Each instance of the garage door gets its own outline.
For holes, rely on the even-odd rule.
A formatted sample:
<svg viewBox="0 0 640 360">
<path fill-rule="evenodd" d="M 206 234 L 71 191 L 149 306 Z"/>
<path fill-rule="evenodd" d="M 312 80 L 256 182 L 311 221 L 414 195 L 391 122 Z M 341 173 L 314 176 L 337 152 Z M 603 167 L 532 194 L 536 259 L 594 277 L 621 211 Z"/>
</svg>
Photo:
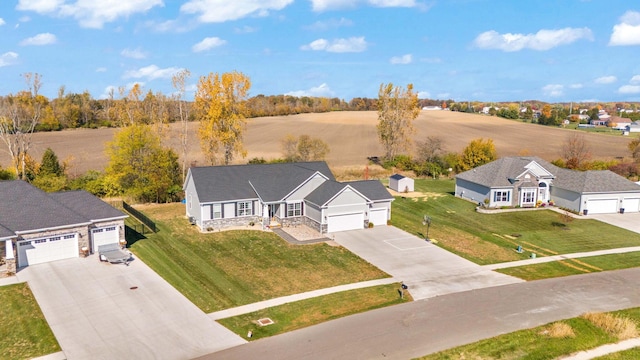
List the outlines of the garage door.
<svg viewBox="0 0 640 360">
<path fill-rule="evenodd" d="M 386 208 L 384 209 L 374 209 L 370 210 L 369 217 L 369 222 L 374 224 L 375 225 L 386 225 L 387 223 L 387 210 Z"/>
<path fill-rule="evenodd" d="M 618 200 L 616 199 L 593 199 L 588 201 L 587 205 L 588 213 L 593 214 L 616 213 L 618 210 L 617 206 Z"/>
<path fill-rule="evenodd" d="M 45 238 L 18 241 L 18 266 L 20 267 L 75 257 L 79 256 L 77 235 L 74 232 L 69 234 L 63 234 Z"/>
<path fill-rule="evenodd" d="M 334 215 L 328 217 L 328 232 L 334 232 L 351 230 L 360 229 L 364 229 L 364 213 L 354 213 L 352 214 Z"/>
<path fill-rule="evenodd" d="M 623 206 L 622 206 L 625 210 L 625 212 L 636 212 L 640 211 L 640 198 L 625 198 L 623 201 Z"/>
<path fill-rule="evenodd" d="M 111 226 L 109 227 L 97 228 L 91 230 L 92 238 L 92 248 L 94 253 L 98 253 L 99 246 L 109 244 L 119 244 L 119 233 L 116 226 Z"/>
</svg>

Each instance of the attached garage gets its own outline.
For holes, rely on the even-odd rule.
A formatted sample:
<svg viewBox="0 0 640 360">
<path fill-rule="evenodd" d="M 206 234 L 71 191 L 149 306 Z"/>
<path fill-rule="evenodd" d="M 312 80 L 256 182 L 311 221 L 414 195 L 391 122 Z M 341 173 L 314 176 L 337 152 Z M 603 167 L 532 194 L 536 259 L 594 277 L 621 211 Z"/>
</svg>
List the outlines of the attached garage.
<svg viewBox="0 0 640 360">
<path fill-rule="evenodd" d="M 49 237 L 19 241 L 17 242 L 18 254 L 18 266 L 21 267 L 70 258 L 78 257 L 78 238 L 76 233 L 68 233 Z"/>
<path fill-rule="evenodd" d="M 327 221 L 327 232 L 334 232 L 351 230 L 362 229 L 364 228 L 364 213 L 360 212 L 360 213 L 345 214 L 335 215 L 328 216 Z"/>
<path fill-rule="evenodd" d="M 586 209 L 587 209 L 589 214 L 597 214 L 616 213 L 618 210 L 617 203 L 618 205 L 618 199 L 590 199 L 587 203 Z"/>
<path fill-rule="evenodd" d="M 387 223 L 388 215 L 388 211 L 385 207 L 381 209 L 371 209 L 369 213 L 369 223 L 373 223 L 375 225 L 386 225 Z"/>
<path fill-rule="evenodd" d="M 97 253 L 100 246 L 110 244 L 119 244 L 119 234 L 117 226 L 110 226 L 108 227 L 96 228 L 91 230 L 92 245 L 93 253 Z"/>
<path fill-rule="evenodd" d="M 625 212 L 636 212 L 640 211 L 640 198 L 624 198 L 623 201 L 622 206 L 625 210 Z"/>
</svg>

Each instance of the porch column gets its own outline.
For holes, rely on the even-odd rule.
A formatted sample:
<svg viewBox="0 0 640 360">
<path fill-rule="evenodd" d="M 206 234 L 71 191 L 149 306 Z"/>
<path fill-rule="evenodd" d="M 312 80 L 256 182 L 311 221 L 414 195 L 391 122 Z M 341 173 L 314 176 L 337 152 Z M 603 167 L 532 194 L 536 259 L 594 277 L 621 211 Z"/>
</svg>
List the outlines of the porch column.
<svg viewBox="0 0 640 360">
<path fill-rule="evenodd" d="M 11 239 L 9 239 L 5 241 L 5 259 L 7 260 L 14 259 L 14 257 L 13 244 Z"/>
</svg>

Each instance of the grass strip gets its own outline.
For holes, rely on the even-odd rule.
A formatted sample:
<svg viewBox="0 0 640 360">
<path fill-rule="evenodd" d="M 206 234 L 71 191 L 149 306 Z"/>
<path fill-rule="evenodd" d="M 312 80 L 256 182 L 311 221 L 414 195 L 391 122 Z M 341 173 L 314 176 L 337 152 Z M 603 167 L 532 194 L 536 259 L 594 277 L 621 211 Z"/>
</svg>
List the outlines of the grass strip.
<svg viewBox="0 0 640 360">
<path fill-rule="evenodd" d="M 42 356 L 61 351 L 60 347 L 48 324 L 27 283 L 21 283 L 0 287 L 0 319 L 2 319 L 2 326 L 0 326 L 0 352 L 2 359 L 25 359 Z"/>
<path fill-rule="evenodd" d="M 222 325 L 248 340 L 254 340 L 279 334 L 310 326 L 330 320 L 375 309 L 411 301 L 411 297 L 407 292 L 402 300 L 399 296 L 400 283 L 391 284 L 359 289 L 345 291 L 290 303 L 242 315 L 219 320 Z M 265 326 L 257 325 L 257 319 L 270 318 L 275 323 Z M 248 331 L 252 331 L 252 338 L 247 338 Z"/>
</svg>

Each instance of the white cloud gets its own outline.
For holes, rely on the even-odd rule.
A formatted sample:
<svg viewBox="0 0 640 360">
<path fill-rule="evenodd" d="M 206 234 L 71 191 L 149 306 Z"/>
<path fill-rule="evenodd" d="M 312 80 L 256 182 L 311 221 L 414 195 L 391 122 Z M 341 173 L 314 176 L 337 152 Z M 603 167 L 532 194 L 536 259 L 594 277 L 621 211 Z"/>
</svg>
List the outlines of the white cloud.
<svg viewBox="0 0 640 360">
<path fill-rule="evenodd" d="M 353 26 L 353 21 L 345 18 L 338 19 L 331 19 L 324 21 L 318 21 L 307 27 L 306 28 L 310 30 L 317 31 L 324 31 L 337 28 L 344 27 Z"/>
<path fill-rule="evenodd" d="M 563 95 L 564 94 L 563 90 L 565 86 L 558 84 L 551 84 L 547 85 L 542 88 L 543 92 L 546 96 L 554 97 L 558 97 Z"/>
<path fill-rule="evenodd" d="M 639 94 L 640 92 L 640 85 L 623 85 L 618 89 L 618 93 L 625 94 Z"/>
<path fill-rule="evenodd" d="M 529 49 L 541 51 L 548 50 L 558 46 L 570 44 L 580 39 L 593 40 L 593 35 L 590 29 L 586 28 L 567 28 L 555 30 L 549 30 L 543 29 L 534 34 L 515 34 L 509 33 L 501 34 L 493 30 L 482 33 L 474 40 L 474 45 L 482 49 L 496 49 L 508 52 L 518 51 L 524 49 Z"/>
<path fill-rule="evenodd" d="M 320 12 L 329 10 L 333 10 L 349 8 L 355 8 L 358 4 L 363 3 L 367 5 L 378 7 L 417 7 L 428 8 L 428 6 L 419 3 L 415 0 L 311 0 L 313 11 Z"/>
<path fill-rule="evenodd" d="M 198 14 L 198 21 L 206 23 L 217 23 L 240 19 L 250 15 L 257 16 L 267 16 L 271 10 L 279 11 L 294 2 L 291 0 L 236 0 L 232 1 L 226 0 L 189 0 L 180 7 L 180 12 L 188 14 Z"/>
<path fill-rule="evenodd" d="M 4 20 L 5 19 L 0 18 L 0 26 L 7 24 L 6 23 Z"/>
<path fill-rule="evenodd" d="M 192 51 L 195 52 L 200 52 L 208 50 L 226 44 L 226 41 L 221 39 L 217 37 L 207 37 L 198 43 L 192 46 Z"/>
<path fill-rule="evenodd" d="M 429 92 L 425 91 L 419 91 L 417 94 L 418 98 L 421 99 L 427 99 L 431 96 Z"/>
<path fill-rule="evenodd" d="M 167 79 L 172 77 L 176 73 L 182 70 L 181 68 L 171 67 L 162 69 L 155 65 L 149 65 L 151 66 L 143 67 L 137 70 L 130 70 L 126 72 L 123 76 L 123 78 L 145 78 L 149 81 L 156 79 Z"/>
<path fill-rule="evenodd" d="M 259 29 L 254 27 L 248 26 L 244 25 L 246 26 L 238 27 L 234 28 L 234 32 L 238 34 L 246 34 L 255 32 Z"/>
<path fill-rule="evenodd" d="M 335 39 L 331 41 L 324 39 L 319 39 L 314 41 L 307 45 L 303 45 L 300 49 L 304 50 L 323 51 L 340 53 L 351 52 L 361 52 L 365 51 L 368 45 L 364 37 L 352 37 L 347 39 L 343 38 L 339 39 Z"/>
<path fill-rule="evenodd" d="M 413 59 L 412 55 L 410 54 L 406 54 L 402 56 L 395 56 L 390 59 L 390 63 L 393 64 L 408 64 L 412 63 Z"/>
<path fill-rule="evenodd" d="M 575 83 L 577 84 L 572 84 L 568 86 L 572 89 L 579 89 L 583 88 L 583 84 L 579 83 Z"/>
<path fill-rule="evenodd" d="M 57 43 L 57 39 L 55 35 L 50 33 L 42 33 L 33 37 L 27 38 L 20 42 L 20 46 L 37 46 L 53 44 Z"/>
<path fill-rule="evenodd" d="M 633 84 L 640 84 L 640 75 L 635 75 L 630 79 L 630 83 Z"/>
<path fill-rule="evenodd" d="M 120 54 L 124 57 L 136 59 L 144 59 L 148 56 L 139 48 L 135 49 L 123 49 Z"/>
<path fill-rule="evenodd" d="M 125 18 L 137 13 L 143 13 L 157 6 L 164 6 L 163 0 L 131 0 L 127 1 L 117 0 L 102 0 L 98 1 L 78 0 L 73 3 L 66 3 L 65 0 L 20 0 L 16 8 L 23 11 L 33 11 L 42 14 L 49 14 L 62 17 L 72 17 L 76 19 L 82 27 L 93 28 L 102 28 L 105 23 L 112 22 L 122 17 Z"/>
<path fill-rule="evenodd" d="M 102 72 L 106 72 L 107 70 L 107 68 L 105 67 L 97 67 L 95 71 L 100 73 Z"/>
<path fill-rule="evenodd" d="M 7 52 L 1 55 L 0 56 L 0 67 L 8 66 L 16 64 L 19 56 L 17 53 L 13 52 Z"/>
<path fill-rule="evenodd" d="M 334 93 L 325 82 L 317 87 L 313 87 L 307 90 L 299 90 L 286 93 L 285 95 L 300 97 L 306 96 L 317 97 L 333 97 Z"/>
<path fill-rule="evenodd" d="M 146 21 L 144 24 L 145 27 L 150 28 L 157 32 L 166 32 L 183 33 L 191 30 L 195 27 L 195 22 L 183 23 L 177 20 L 168 20 L 162 22 L 150 21 Z"/>
<path fill-rule="evenodd" d="M 640 45 L 640 12 L 634 11 L 627 11 L 620 19 L 620 23 L 614 25 L 612 34 L 610 38 L 609 45 L 612 46 Z"/>
<path fill-rule="evenodd" d="M 600 84 L 609 84 L 613 83 L 617 81 L 617 77 L 615 76 L 609 75 L 611 76 L 606 76 L 600 77 L 594 80 L 595 83 Z"/>
</svg>

